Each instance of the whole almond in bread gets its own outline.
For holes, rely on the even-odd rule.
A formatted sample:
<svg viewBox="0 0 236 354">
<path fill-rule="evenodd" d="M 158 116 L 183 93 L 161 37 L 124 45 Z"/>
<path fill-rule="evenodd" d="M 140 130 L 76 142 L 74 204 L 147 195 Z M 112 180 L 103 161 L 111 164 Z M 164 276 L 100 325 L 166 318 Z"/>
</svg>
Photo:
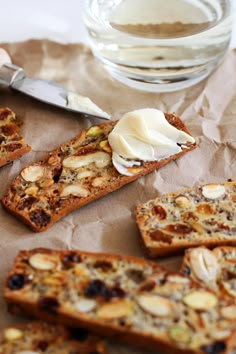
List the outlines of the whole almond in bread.
<svg viewBox="0 0 236 354">
<path fill-rule="evenodd" d="M 30 151 L 31 149 L 29 145 L 25 144 L 24 140 L 19 134 L 19 123 L 17 122 L 15 113 L 8 108 L 0 108 L 0 167 L 16 159 Z"/>
<path fill-rule="evenodd" d="M 99 125 L 93 126 L 83 131 L 73 139 L 65 143 L 47 155 L 44 159 L 25 167 L 11 184 L 2 200 L 3 206 L 11 213 L 28 225 L 35 231 L 41 231 L 45 230 L 58 220 L 68 213 L 117 189 L 158 168 L 188 152 L 196 148 L 196 144 L 179 117 L 172 114 L 167 114 L 163 117 L 171 132 L 172 128 L 180 135 L 184 135 L 185 143 L 181 137 L 178 143 L 173 142 L 168 138 L 164 139 L 170 141 L 171 149 L 179 152 L 171 155 L 165 155 L 166 151 L 163 151 L 163 159 L 145 162 L 140 160 L 123 159 L 117 155 L 116 166 L 120 165 L 120 173 L 114 166 L 114 152 L 108 141 L 112 131 L 118 126 L 118 122 L 113 121 Z"/>
<path fill-rule="evenodd" d="M 136 221 L 140 232 L 142 245 L 146 254 L 151 258 L 173 254 L 180 253 L 187 248 L 205 245 L 212 248 L 217 245 L 231 244 L 236 242 L 236 181 L 219 184 L 209 184 L 170 193 L 149 201 L 136 207 Z"/>
<path fill-rule="evenodd" d="M 52 353 L 59 354 L 106 354 L 105 346 L 101 340 L 91 336 L 87 336 L 86 331 L 82 329 L 77 329 L 69 330 L 62 326 L 58 325 L 49 324 L 45 322 L 36 321 L 34 322 L 24 323 L 10 326 L 1 330 L 0 331 L 0 353 L 5 354 L 36 354 L 43 353 L 48 354 Z"/>
<path fill-rule="evenodd" d="M 68 251 L 61 251 L 45 249 L 36 249 L 19 252 L 5 282 L 4 297 L 8 304 L 9 312 L 27 314 L 49 321 L 77 327 L 84 327 L 101 335 L 114 338 L 123 342 L 152 349 L 161 353 L 216 354 L 224 354 L 236 324 L 236 318 L 231 316 L 231 311 L 236 309 L 235 303 L 227 299 L 219 297 L 213 292 L 179 273 L 172 272 L 152 262 L 127 256 L 104 254 L 96 254 L 72 250 Z"/>
<path fill-rule="evenodd" d="M 181 272 L 186 275 L 192 278 L 192 279 L 213 290 L 219 295 L 230 298 L 236 302 L 236 247 L 222 246 L 210 250 L 204 247 L 197 247 L 186 250 L 181 267 Z M 236 313 L 231 310 L 231 315 L 236 317 Z"/>
</svg>

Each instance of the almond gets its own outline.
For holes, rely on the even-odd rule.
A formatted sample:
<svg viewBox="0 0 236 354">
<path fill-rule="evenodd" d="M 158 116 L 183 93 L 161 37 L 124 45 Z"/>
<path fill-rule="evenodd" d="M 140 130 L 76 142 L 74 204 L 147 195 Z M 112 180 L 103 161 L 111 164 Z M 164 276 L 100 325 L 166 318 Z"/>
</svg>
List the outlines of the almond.
<svg viewBox="0 0 236 354">
<path fill-rule="evenodd" d="M 77 184 L 73 184 L 75 185 L 69 185 L 64 188 L 61 193 L 61 197 L 67 197 L 68 195 L 72 195 L 80 197 L 87 197 L 89 195 L 89 191 L 87 189 L 83 188 L 79 185 Z"/>
<path fill-rule="evenodd" d="M 189 208 L 191 204 L 190 200 L 185 196 L 181 195 L 179 196 L 175 199 L 175 203 L 178 207 L 183 208 Z"/>
<path fill-rule="evenodd" d="M 210 292 L 206 291 L 198 291 L 196 290 L 184 296 L 183 301 L 187 306 L 195 310 L 207 310 L 216 306 L 218 302 L 217 296 Z"/>
<path fill-rule="evenodd" d="M 205 198 L 210 199 L 216 199 L 220 198 L 225 195 L 226 191 L 225 186 L 220 184 L 208 184 L 202 187 L 202 193 Z"/>
<path fill-rule="evenodd" d="M 78 180 L 89 177 L 92 177 L 93 175 L 92 171 L 81 171 L 83 172 L 79 172 L 77 175 L 77 178 Z"/>
<path fill-rule="evenodd" d="M 115 300 L 111 302 L 105 304 L 100 307 L 97 313 L 98 318 L 101 318 L 107 320 L 119 319 L 119 318 L 131 316 L 133 312 L 133 308 L 132 303 L 127 300 Z"/>
<path fill-rule="evenodd" d="M 222 281 L 222 284 L 225 290 L 230 296 L 235 297 L 236 297 L 236 280 L 234 277 L 233 279 L 226 281 Z"/>
<path fill-rule="evenodd" d="M 33 165 L 25 168 L 21 171 L 21 175 L 24 180 L 28 182 L 35 182 L 39 180 L 43 177 L 44 173 L 44 167 L 43 167 L 39 165 Z"/>
<path fill-rule="evenodd" d="M 137 298 L 137 302 L 142 309 L 152 315 L 160 317 L 166 317 L 170 315 L 173 310 L 173 305 L 170 300 L 167 299 L 157 295 L 147 294 L 142 294 L 144 295 L 139 295 Z"/>
<path fill-rule="evenodd" d="M 95 300 L 91 299 L 81 299 L 75 303 L 75 305 L 76 309 L 80 312 L 85 313 L 89 312 L 96 308 L 97 305 Z"/>
<path fill-rule="evenodd" d="M 64 274 L 60 272 L 56 272 L 50 275 L 50 276 L 43 279 L 42 282 L 47 285 L 52 286 L 59 286 L 63 285 L 67 282 L 67 278 L 66 278 L 65 274 Z"/>
<path fill-rule="evenodd" d="M 95 178 L 92 182 L 92 186 L 95 187 L 101 187 L 106 185 L 107 181 L 108 180 L 104 177 L 99 177 Z"/>
<path fill-rule="evenodd" d="M 236 320 L 236 305 L 233 305 L 229 306 L 221 308 L 221 315 L 225 318 L 231 320 Z"/>
<path fill-rule="evenodd" d="M 99 151 L 98 152 L 77 156 L 71 156 L 63 160 L 63 166 L 67 168 L 74 169 L 80 168 L 81 167 L 86 166 L 92 163 L 95 163 L 96 167 L 101 168 L 106 167 L 111 161 L 111 156 L 107 153 Z"/>
<path fill-rule="evenodd" d="M 198 247 L 190 251 L 190 265 L 193 271 L 193 272 L 198 279 L 203 281 L 207 283 L 211 281 L 216 281 L 217 276 L 219 271 L 219 265 L 215 256 L 211 251 L 205 248 Z"/>
<path fill-rule="evenodd" d="M 22 338 L 23 336 L 23 332 L 20 330 L 16 328 L 8 328 L 4 330 L 4 339 L 7 341 L 14 341 Z"/>
<path fill-rule="evenodd" d="M 29 259 L 29 263 L 31 266 L 32 267 L 38 270 L 43 270 L 43 271 L 55 269 L 57 268 L 59 263 L 59 259 L 53 255 L 41 253 L 34 253 L 36 254 L 31 255 Z"/>
<path fill-rule="evenodd" d="M 25 193 L 29 195 L 36 195 L 38 191 L 39 188 L 35 185 L 33 185 L 25 189 Z"/>
</svg>

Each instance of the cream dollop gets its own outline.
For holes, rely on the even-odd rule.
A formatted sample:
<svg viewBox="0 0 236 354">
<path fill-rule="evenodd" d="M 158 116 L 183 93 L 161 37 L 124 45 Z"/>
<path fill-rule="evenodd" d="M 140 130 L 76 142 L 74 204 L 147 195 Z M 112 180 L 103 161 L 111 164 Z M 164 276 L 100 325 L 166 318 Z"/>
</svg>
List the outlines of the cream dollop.
<svg viewBox="0 0 236 354">
<path fill-rule="evenodd" d="M 178 153 L 182 150 L 180 145 L 188 143 L 194 143 L 195 141 L 193 137 L 182 131 L 177 129 L 168 123 L 163 112 L 159 110 L 150 108 L 146 108 L 126 113 L 119 121 L 109 135 L 108 140 L 113 152 L 112 160 L 115 167 L 121 174 L 129 176 L 134 174 L 127 169 L 130 167 L 140 165 L 140 161 L 150 161 L 161 160 Z"/>
</svg>

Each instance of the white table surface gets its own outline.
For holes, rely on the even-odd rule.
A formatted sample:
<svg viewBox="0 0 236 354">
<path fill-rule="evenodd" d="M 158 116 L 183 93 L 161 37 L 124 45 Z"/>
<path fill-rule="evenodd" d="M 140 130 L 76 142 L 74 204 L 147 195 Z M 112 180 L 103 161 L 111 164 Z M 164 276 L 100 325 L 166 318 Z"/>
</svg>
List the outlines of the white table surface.
<svg viewBox="0 0 236 354">
<path fill-rule="evenodd" d="M 86 31 L 83 24 L 81 11 L 82 9 L 83 0 L 28 0 L 0 0 L 0 10 L 1 14 L 0 18 L 0 42 L 7 42 L 27 40 L 32 38 L 37 39 L 43 39 L 47 38 L 56 41 L 64 43 L 71 42 L 80 42 L 87 43 Z M 234 24 L 233 39 L 232 37 L 231 47 L 236 47 L 236 18 Z M 236 3 L 236 0 L 232 1 Z"/>
</svg>

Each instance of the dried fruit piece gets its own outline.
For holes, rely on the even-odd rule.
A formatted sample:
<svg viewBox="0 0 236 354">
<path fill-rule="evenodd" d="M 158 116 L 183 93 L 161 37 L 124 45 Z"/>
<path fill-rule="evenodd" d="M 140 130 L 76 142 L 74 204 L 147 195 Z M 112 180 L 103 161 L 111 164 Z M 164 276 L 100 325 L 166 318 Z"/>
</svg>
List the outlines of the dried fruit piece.
<svg viewBox="0 0 236 354">
<path fill-rule="evenodd" d="M 216 306 L 218 302 L 217 296 L 210 292 L 206 291 L 198 291 L 196 290 L 184 296 L 183 301 L 187 306 L 193 309 L 198 310 L 206 310 L 212 308 Z"/>
<path fill-rule="evenodd" d="M 189 208 L 191 206 L 191 202 L 190 201 L 186 196 L 181 195 L 179 196 L 175 199 L 175 203 L 178 207 L 183 208 Z"/>
<path fill-rule="evenodd" d="M 59 263 L 59 259 L 53 255 L 41 253 L 36 253 L 29 257 L 29 264 L 34 268 L 38 270 L 50 270 L 55 269 L 58 267 Z"/>
<path fill-rule="evenodd" d="M 169 335 L 172 340 L 179 343 L 189 343 L 191 339 L 191 334 L 188 328 L 185 328 L 178 326 L 174 327 L 173 326 L 170 330 Z"/>
<path fill-rule="evenodd" d="M 166 317 L 170 315 L 173 310 L 173 305 L 170 300 L 167 299 L 163 297 L 157 295 L 147 294 L 142 294 L 137 297 L 137 302 L 142 309 L 152 315 L 160 317 Z"/>
<path fill-rule="evenodd" d="M 21 171 L 21 175 L 24 180 L 28 182 L 35 182 L 39 180 L 43 177 L 44 173 L 44 167 L 43 167 L 39 165 L 32 165 L 25 168 Z"/>
<path fill-rule="evenodd" d="M 98 318 L 101 318 L 107 320 L 113 320 L 132 315 L 133 311 L 133 308 L 132 303 L 127 300 L 114 300 L 110 302 L 103 305 L 98 309 L 97 314 Z"/>
<path fill-rule="evenodd" d="M 190 264 L 193 271 L 196 277 L 201 280 L 207 283 L 211 281 L 215 281 L 217 277 L 219 270 L 219 264 L 214 254 L 209 250 L 205 248 L 201 248 L 199 247 L 192 250 L 191 249 L 190 256 Z"/>
<path fill-rule="evenodd" d="M 202 193 L 205 198 L 210 199 L 216 199 L 220 198 L 225 195 L 226 191 L 225 186 L 220 184 L 209 184 L 202 187 Z"/>
<path fill-rule="evenodd" d="M 158 219 L 158 220 L 162 221 L 160 220 L 165 220 L 167 216 L 167 213 L 165 209 L 160 205 L 155 205 L 152 210 L 152 214 L 156 216 Z"/>
<path fill-rule="evenodd" d="M 4 330 L 3 335 L 5 340 L 8 341 L 14 341 L 19 339 L 23 337 L 23 332 L 20 330 L 16 328 L 8 328 Z"/>
<path fill-rule="evenodd" d="M 91 311 L 95 309 L 97 305 L 96 301 L 92 299 L 81 299 L 75 303 L 75 305 L 76 309 L 80 312 L 86 313 Z"/>
<path fill-rule="evenodd" d="M 215 213 L 213 208 L 208 204 L 199 204 L 196 208 L 196 209 L 199 214 L 204 216 L 204 215 L 206 216 L 211 215 Z"/>
<path fill-rule="evenodd" d="M 64 188 L 61 193 L 61 197 L 65 197 L 69 195 L 73 195 L 79 197 L 87 197 L 89 195 L 89 191 L 86 189 L 82 187 L 78 184 L 73 184 L 75 185 L 69 185 Z"/>
</svg>

